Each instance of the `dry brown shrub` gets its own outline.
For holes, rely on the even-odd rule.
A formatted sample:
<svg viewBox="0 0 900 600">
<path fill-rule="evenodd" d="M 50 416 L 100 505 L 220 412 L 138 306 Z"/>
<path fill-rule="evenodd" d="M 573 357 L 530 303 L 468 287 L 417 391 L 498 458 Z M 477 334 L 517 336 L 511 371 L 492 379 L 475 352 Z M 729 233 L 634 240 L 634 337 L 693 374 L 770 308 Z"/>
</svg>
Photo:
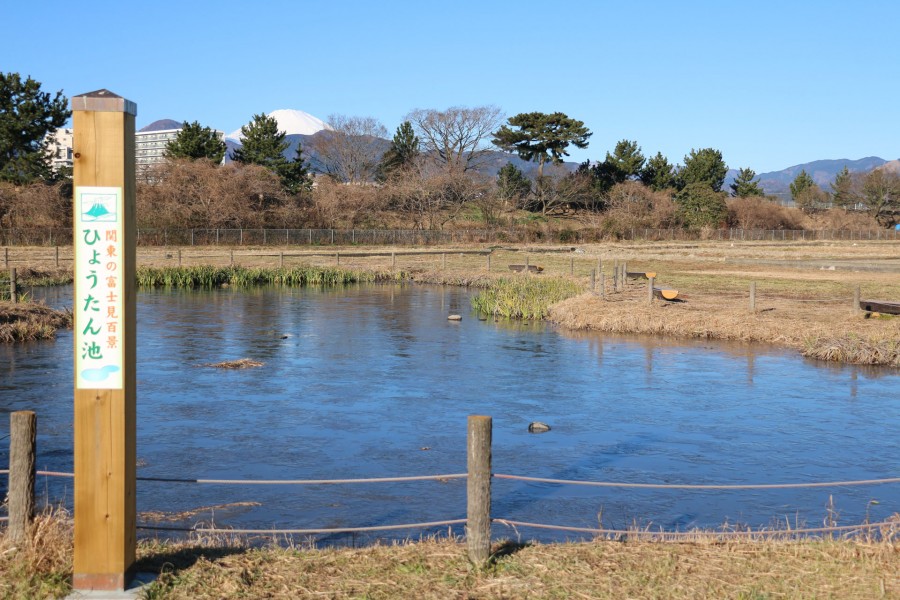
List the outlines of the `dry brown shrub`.
<svg viewBox="0 0 900 600">
<path fill-rule="evenodd" d="M 778 229 L 795 230 L 803 229 L 804 215 L 797 209 L 782 206 L 762 197 L 740 197 L 727 200 L 728 210 L 728 222 L 731 227 L 746 229 L 753 229 L 774 230 Z"/>
<path fill-rule="evenodd" d="M 282 190 L 278 177 L 266 168 L 256 165 L 242 165 L 235 163 L 220 166 L 204 160 L 174 160 L 155 166 L 149 181 L 139 184 L 137 192 L 137 214 L 139 227 L 259 227 L 268 224 L 291 200 Z"/>
<path fill-rule="evenodd" d="M 71 225 L 72 204 L 71 199 L 71 185 L 68 181 L 55 184 L 37 183 L 21 186 L 4 183 L 0 185 L 0 226 L 13 228 L 30 227 L 67 227 Z"/>
<path fill-rule="evenodd" d="M 811 216 L 809 220 L 812 228 L 819 229 L 850 230 L 873 230 L 882 229 L 883 227 L 875 218 L 866 213 L 860 212 L 850 212 L 843 209 L 835 208 Z"/>
<path fill-rule="evenodd" d="M 616 185 L 610 191 L 607 198 L 608 210 L 603 214 L 600 224 L 601 229 L 609 234 L 620 236 L 633 229 L 649 228 L 654 229 L 670 228 L 676 226 L 676 206 L 670 194 L 663 191 L 656 192 L 637 181 L 627 181 Z"/>
<path fill-rule="evenodd" d="M 347 184 L 338 182 L 329 177 L 320 177 L 312 194 L 312 208 L 309 218 L 319 227 L 340 227 L 344 228 L 361 227 L 372 227 L 380 224 L 380 213 L 385 206 L 386 201 L 378 186 L 371 184 Z"/>
</svg>

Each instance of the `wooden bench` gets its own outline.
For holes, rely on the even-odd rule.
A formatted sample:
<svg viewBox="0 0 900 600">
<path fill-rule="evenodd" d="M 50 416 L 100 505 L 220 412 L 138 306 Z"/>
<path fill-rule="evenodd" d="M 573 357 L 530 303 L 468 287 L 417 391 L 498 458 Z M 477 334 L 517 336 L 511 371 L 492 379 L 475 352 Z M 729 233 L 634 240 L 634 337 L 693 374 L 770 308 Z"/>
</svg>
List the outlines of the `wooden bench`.
<svg viewBox="0 0 900 600">
<path fill-rule="evenodd" d="M 653 292 L 655 297 L 666 300 L 671 301 L 676 299 L 678 295 L 678 290 L 672 288 L 662 287 L 654 287 Z"/>
</svg>

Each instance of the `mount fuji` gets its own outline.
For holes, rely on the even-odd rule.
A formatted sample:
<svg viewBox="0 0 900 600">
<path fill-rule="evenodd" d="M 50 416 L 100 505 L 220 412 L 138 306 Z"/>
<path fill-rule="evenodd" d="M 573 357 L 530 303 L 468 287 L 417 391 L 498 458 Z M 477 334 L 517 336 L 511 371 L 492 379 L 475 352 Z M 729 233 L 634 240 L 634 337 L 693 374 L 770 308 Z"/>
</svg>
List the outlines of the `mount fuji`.
<svg viewBox="0 0 900 600">
<path fill-rule="evenodd" d="M 267 115 L 277 121 L 279 131 L 283 131 L 288 135 L 312 135 L 320 131 L 332 129 L 329 125 L 320 119 L 303 111 L 288 109 L 280 109 L 272 112 Z M 226 138 L 238 141 L 242 138 L 241 129 L 237 130 L 227 135 Z"/>
</svg>

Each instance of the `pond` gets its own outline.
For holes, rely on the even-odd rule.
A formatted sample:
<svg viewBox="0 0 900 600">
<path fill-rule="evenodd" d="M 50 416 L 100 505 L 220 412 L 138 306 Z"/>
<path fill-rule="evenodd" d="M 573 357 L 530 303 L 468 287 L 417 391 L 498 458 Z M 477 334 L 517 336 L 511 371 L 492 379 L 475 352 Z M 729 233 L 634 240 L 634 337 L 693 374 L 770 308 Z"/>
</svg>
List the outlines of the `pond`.
<svg viewBox="0 0 900 600">
<path fill-rule="evenodd" d="M 542 323 L 479 320 L 469 307 L 472 292 L 461 288 L 394 284 L 318 288 L 193 291 L 145 291 L 138 294 L 138 477 L 225 479 L 333 479 L 464 473 L 466 469 L 466 417 L 473 413 L 493 416 L 493 469 L 497 473 L 575 480 L 678 484 L 763 484 L 895 478 L 900 464 L 900 372 L 833 365 L 801 359 L 796 353 L 764 346 L 666 340 L 566 332 Z M 624 528 L 633 525 L 670 530 L 738 524 L 753 526 L 820 526 L 828 514 L 829 496 L 838 525 L 880 520 L 900 510 L 900 484 L 806 489 L 701 491 L 601 488 L 495 480 L 492 514 L 497 518 L 582 527 Z M 236 486 L 138 482 L 138 512 L 199 511 L 161 521 L 146 513 L 138 520 L 164 526 L 189 526 L 199 521 L 219 526 L 280 529 L 387 525 L 465 518 L 465 481 L 315 486 Z M 38 469 L 72 470 L 72 333 L 63 331 L 56 341 L 0 347 L 0 411 L 35 410 L 38 415 Z M 38 477 L 42 500 L 72 502 L 71 480 Z M 495 523 L 494 536 L 562 540 L 577 534 L 544 530 L 513 530 Z M 259 368 L 226 371 L 200 365 L 246 357 L 265 363 Z M 41 290 L 51 305 L 70 304 L 70 289 Z M 552 430 L 540 435 L 528 433 L 529 422 L 550 423 Z M 0 439 L 8 434 L 8 417 L 0 414 Z M 419 536 L 419 529 L 378 536 Z M 7 444 L 0 444 L 0 464 L 7 464 Z M 461 323 L 446 320 L 450 312 L 463 315 Z M 350 538 L 335 535 L 325 542 L 344 543 Z"/>
</svg>

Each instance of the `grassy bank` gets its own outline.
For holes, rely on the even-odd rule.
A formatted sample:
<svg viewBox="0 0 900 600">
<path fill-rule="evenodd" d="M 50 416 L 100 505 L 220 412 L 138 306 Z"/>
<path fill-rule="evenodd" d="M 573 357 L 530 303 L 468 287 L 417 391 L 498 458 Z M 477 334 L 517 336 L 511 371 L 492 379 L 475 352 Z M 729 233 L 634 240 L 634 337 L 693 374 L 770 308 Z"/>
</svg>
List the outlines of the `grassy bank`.
<svg viewBox="0 0 900 600">
<path fill-rule="evenodd" d="M 647 304 L 645 284 L 632 284 L 625 292 L 602 299 L 594 294 L 586 293 L 553 305 L 547 318 L 563 327 L 573 330 L 589 330 L 621 334 L 642 334 L 673 338 L 704 339 L 773 344 L 794 349 L 807 357 L 846 363 L 900 367 L 900 318 L 867 319 L 863 313 L 851 311 L 850 306 L 820 305 L 800 299 L 772 299 L 759 303 L 758 310 L 752 313 L 744 302 L 725 295 L 692 295 L 685 302 L 667 303 L 657 300 L 652 304 Z"/>
<path fill-rule="evenodd" d="M 160 574 L 143 597 L 156 599 L 353 598 L 389 599 L 500 598 L 665 598 L 675 600 L 703 598 L 735 598 L 754 600 L 777 598 L 819 598 L 864 599 L 900 597 L 900 578 L 896 577 L 900 551 L 896 532 L 884 534 L 878 541 L 861 539 L 749 540 L 723 542 L 701 534 L 687 542 L 603 541 L 562 544 L 494 544 L 495 557 L 485 568 L 475 568 L 467 561 L 465 545 L 455 540 L 426 540 L 418 542 L 343 549 L 306 549 L 272 546 L 254 549 L 233 540 L 145 541 L 138 544 L 138 570 Z M 0 536 L 0 598 L 61 598 L 69 592 L 72 569 L 72 522 L 53 516 L 37 518 L 33 544 L 14 551 Z"/>
</svg>

